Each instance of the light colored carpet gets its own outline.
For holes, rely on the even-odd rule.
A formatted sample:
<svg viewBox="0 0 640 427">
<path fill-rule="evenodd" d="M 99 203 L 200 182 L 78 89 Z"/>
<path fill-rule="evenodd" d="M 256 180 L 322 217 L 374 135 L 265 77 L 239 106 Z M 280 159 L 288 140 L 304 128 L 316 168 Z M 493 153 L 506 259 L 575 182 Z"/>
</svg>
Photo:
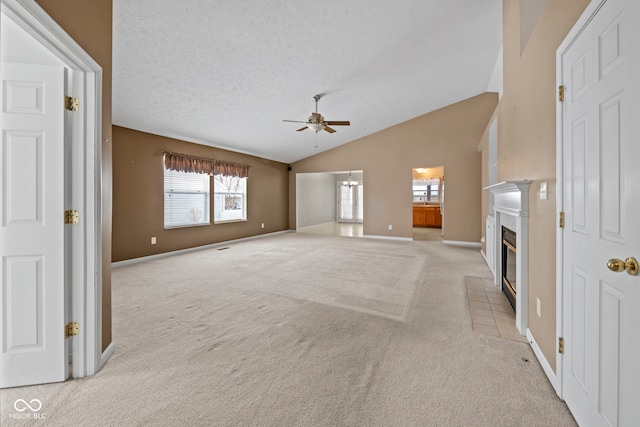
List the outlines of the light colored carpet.
<svg viewBox="0 0 640 427">
<path fill-rule="evenodd" d="M 402 242 L 288 233 L 229 245 L 227 250 L 210 249 L 113 269 L 113 326 L 116 353 L 98 375 L 63 383 L 3 390 L 0 397 L 2 425 L 29 425 L 28 421 L 11 419 L 15 399 L 41 399 L 47 426 L 126 426 L 130 425 L 205 426 L 567 426 L 576 425 L 563 402 L 557 398 L 528 344 L 473 333 L 464 276 L 489 276 L 478 250 L 447 247 L 437 240 Z"/>
</svg>

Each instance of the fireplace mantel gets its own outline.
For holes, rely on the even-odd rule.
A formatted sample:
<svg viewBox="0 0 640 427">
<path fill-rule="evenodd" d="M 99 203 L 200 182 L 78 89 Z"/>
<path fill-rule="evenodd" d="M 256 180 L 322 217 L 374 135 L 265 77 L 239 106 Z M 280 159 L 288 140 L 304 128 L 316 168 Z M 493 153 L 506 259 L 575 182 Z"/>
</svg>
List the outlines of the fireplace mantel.
<svg viewBox="0 0 640 427">
<path fill-rule="evenodd" d="M 489 190 L 494 194 L 494 210 L 503 212 L 515 216 L 528 216 L 529 205 L 528 194 L 531 180 L 520 180 L 516 181 L 506 181 L 483 188 Z"/>
<path fill-rule="evenodd" d="M 502 251 L 497 249 L 502 246 L 502 227 L 504 226 L 516 232 L 517 236 L 516 271 L 516 326 L 521 335 L 525 335 L 528 325 L 528 253 L 529 245 L 528 241 L 529 233 L 529 188 L 532 180 L 519 180 L 515 181 L 507 181 L 492 185 L 484 188 L 494 194 L 494 207 L 495 225 L 493 236 L 487 236 L 486 239 L 493 238 L 495 243 L 495 265 L 496 269 L 494 282 L 496 286 L 501 286 L 502 274 L 498 272 L 498 267 L 502 265 Z"/>
</svg>

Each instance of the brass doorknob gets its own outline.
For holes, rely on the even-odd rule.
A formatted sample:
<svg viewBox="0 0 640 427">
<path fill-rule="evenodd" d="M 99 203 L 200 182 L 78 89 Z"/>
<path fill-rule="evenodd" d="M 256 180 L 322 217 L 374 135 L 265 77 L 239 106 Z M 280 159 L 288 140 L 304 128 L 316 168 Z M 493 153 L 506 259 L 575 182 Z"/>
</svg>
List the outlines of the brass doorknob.
<svg viewBox="0 0 640 427">
<path fill-rule="evenodd" d="M 631 256 L 624 261 L 620 259 L 611 259 L 607 262 L 607 266 L 611 271 L 618 272 L 626 271 L 628 274 L 633 276 L 638 275 L 639 269 L 639 265 L 636 259 Z"/>
</svg>

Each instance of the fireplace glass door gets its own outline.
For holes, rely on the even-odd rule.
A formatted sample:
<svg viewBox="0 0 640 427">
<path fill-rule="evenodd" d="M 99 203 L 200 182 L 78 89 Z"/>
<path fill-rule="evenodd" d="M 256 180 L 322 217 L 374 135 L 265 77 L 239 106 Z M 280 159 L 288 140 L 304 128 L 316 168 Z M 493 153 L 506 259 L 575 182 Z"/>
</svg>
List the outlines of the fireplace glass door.
<svg viewBox="0 0 640 427">
<path fill-rule="evenodd" d="M 502 244 L 502 289 L 515 311 L 515 304 L 517 288 L 516 279 L 516 254 L 517 250 L 516 241 L 516 233 L 508 228 L 502 227 L 502 233 L 503 237 Z"/>
</svg>

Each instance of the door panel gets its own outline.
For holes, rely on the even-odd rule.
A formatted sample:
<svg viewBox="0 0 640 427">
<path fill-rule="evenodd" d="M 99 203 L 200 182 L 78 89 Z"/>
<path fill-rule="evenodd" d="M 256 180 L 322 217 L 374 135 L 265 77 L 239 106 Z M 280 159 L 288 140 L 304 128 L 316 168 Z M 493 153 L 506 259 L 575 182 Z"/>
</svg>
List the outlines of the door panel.
<svg viewBox="0 0 640 427">
<path fill-rule="evenodd" d="M 563 172 L 566 226 L 562 231 L 563 249 L 562 283 L 563 289 L 563 332 L 565 344 L 562 374 L 563 396 L 580 426 L 624 426 L 639 425 L 640 371 L 637 366 L 640 355 L 640 277 L 607 269 L 607 260 L 615 258 L 640 257 L 640 169 L 637 164 L 640 153 L 640 86 L 636 77 L 640 72 L 640 55 L 636 47 L 640 32 L 640 3 L 635 0 L 607 0 L 561 56 L 562 78 L 568 94 L 562 106 Z"/>
<path fill-rule="evenodd" d="M 338 182 L 337 187 L 338 198 L 337 203 L 338 213 L 337 217 L 339 222 L 363 222 L 363 208 L 362 204 L 363 192 L 363 185 L 361 184 L 355 185 L 351 187 L 346 186 Z"/>
<path fill-rule="evenodd" d="M 0 303 L 3 312 L 0 318 L 0 386 L 4 387 L 60 381 L 67 379 L 67 356 L 64 337 L 65 306 L 64 281 L 64 108 L 64 67 L 23 64 L 2 63 L 2 136 L 0 150 L 0 277 L 1 284 Z"/>
<path fill-rule="evenodd" d="M 601 341 L 600 345 L 602 350 L 600 360 L 600 393 L 599 410 L 605 420 L 611 425 L 618 425 L 618 407 L 620 379 L 619 359 L 620 355 L 620 334 L 621 330 L 620 319 L 621 302 L 625 296 L 614 287 L 605 282 L 601 282 L 600 305 L 601 320 L 600 321 Z"/>
<path fill-rule="evenodd" d="M 586 296 L 586 285 L 588 281 L 587 275 L 582 271 L 574 267 L 573 280 L 570 287 L 572 293 L 571 298 L 571 312 L 572 316 L 571 321 L 572 351 L 569 353 L 571 357 L 571 372 L 573 377 L 579 386 L 585 391 L 587 390 L 586 381 L 587 376 L 585 359 L 587 352 L 587 338 L 585 329 L 588 310 Z"/>
<path fill-rule="evenodd" d="M 601 137 L 599 142 L 601 155 L 600 170 L 600 192 L 601 198 L 600 203 L 601 215 L 600 228 L 601 238 L 613 242 L 623 243 L 622 220 L 623 211 L 622 207 L 621 174 L 622 165 L 620 160 L 621 146 L 620 133 L 621 111 L 623 110 L 622 99 L 623 91 L 601 104 L 600 109 L 600 121 L 599 125 Z"/>
</svg>

